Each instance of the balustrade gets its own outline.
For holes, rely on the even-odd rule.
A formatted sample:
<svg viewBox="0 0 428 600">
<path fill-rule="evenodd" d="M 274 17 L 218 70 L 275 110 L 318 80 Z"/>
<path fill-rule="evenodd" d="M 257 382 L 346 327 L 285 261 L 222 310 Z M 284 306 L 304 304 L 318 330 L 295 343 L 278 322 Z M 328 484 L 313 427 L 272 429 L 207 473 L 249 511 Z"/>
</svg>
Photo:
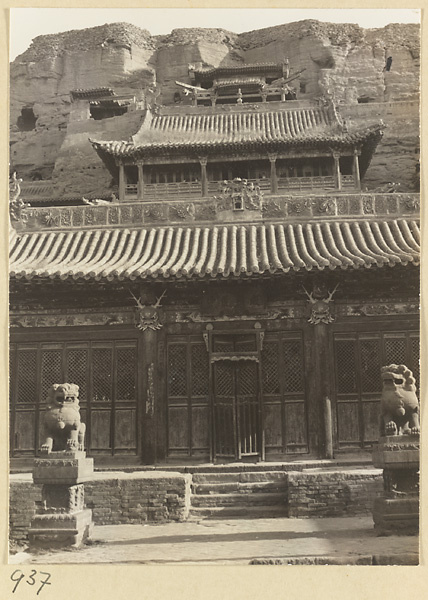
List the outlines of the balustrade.
<svg viewBox="0 0 428 600">
<path fill-rule="evenodd" d="M 174 182 L 166 183 L 144 184 L 143 194 L 144 200 L 149 200 L 176 197 L 201 196 L 202 192 L 201 181 L 193 181 L 191 182 Z M 290 191 L 295 193 L 322 190 L 335 190 L 335 178 L 332 176 L 316 176 L 312 177 L 291 177 L 287 178 L 281 177 L 278 178 L 278 192 Z M 257 185 L 264 194 L 270 194 L 271 190 L 271 181 L 269 177 L 262 179 L 247 179 L 247 181 Z M 222 180 L 207 181 L 207 188 L 208 196 L 213 196 L 221 193 Z M 342 189 L 350 190 L 355 188 L 354 175 L 342 175 L 341 178 Z M 138 198 L 138 184 L 126 184 L 126 198 Z"/>
<path fill-rule="evenodd" d="M 335 182 L 333 176 L 316 176 L 314 177 L 301 177 L 279 178 L 278 181 L 278 190 L 281 191 L 287 190 L 294 191 L 307 191 L 324 189 L 323 190 L 335 190 Z"/>
</svg>

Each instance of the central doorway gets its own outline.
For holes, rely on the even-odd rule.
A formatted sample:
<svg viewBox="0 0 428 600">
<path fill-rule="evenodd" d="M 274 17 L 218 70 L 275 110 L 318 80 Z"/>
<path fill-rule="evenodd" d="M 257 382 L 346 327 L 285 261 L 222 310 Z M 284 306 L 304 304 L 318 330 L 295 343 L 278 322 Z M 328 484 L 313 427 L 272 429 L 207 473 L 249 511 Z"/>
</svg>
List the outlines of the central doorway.
<svg viewBox="0 0 428 600">
<path fill-rule="evenodd" d="M 240 460 L 246 457 L 261 457 L 263 448 L 262 431 L 262 414 L 261 409 L 259 344 L 257 335 L 253 332 L 249 334 L 217 334 L 213 335 L 211 355 L 213 390 L 212 402 L 213 418 L 213 450 L 214 460 L 223 459 L 232 459 Z"/>
</svg>

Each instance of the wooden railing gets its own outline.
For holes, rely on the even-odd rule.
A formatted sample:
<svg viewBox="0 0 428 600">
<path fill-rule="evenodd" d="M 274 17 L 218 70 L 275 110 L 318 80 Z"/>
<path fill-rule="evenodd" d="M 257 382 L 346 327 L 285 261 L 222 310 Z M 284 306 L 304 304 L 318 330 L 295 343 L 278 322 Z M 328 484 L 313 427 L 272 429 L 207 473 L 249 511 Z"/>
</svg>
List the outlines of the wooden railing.
<svg viewBox="0 0 428 600">
<path fill-rule="evenodd" d="M 202 197 L 202 187 L 201 182 L 197 181 L 191 182 L 182 182 L 147 184 L 144 185 L 143 196 L 144 200 L 152 200 L 166 198 L 176 198 L 194 196 Z M 300 177 L 278 178 L 278 192 L 315 192 L 321 190 L 336 190 L 335 180 L 333 176 L 315 176 L 313 177 Z M 259 187 L 264 194 L 269 194 L 271 190 L 271 182 L 269 177 L 262 179 L 246 179 Z M 220 195 L 223 181 L 218 181 L 208 181 L 207 190 L 209 196 Z M 354 188 L 354 177 L 351 175 L 341 175 L 341 188 L 348 190 Z M 126 184 L 126 197 L 130 198 L 138 196 L 138 186 L 135 184 Z"/>
<path fill-rule="evenodd" d="M 125 190 L 126 196 L 130 196 L 137 195 L 138 191 L 138 187 L 137 184 L 126 184 Z"/>
<path fill-rule="evenodd" d="M 335 189 L 335 181 L 333 176 L 316 176 L 314 177 L 300 177 L 278 178 L 278 190 L 281 191 L 287 190 L 294 191 L 308 191 L 324 189 L 323 190 Z"/>
<path fill-rule="evenodd" d="M 352 175 L 342 175 L 341 178 L 342 188 L 351 189 L 355 188 L 354 176 Z"/>
<path fill-rule="evenodd" d="M 265 192 L 270 191 L 271 187 L 270 179 L 266 178 L 262 179 L 246 179 L 246 181 L 255 185 L 259 186 L 260 190 Z M 217 181 L 208 181 L 208 195 L 216 195 L 221 193 L 221 189 L 224 183 L 224 180 Z M 228 180 L 228 184 L 232 181 Z"/>
<path fill-rule="evenodd" d="M 174 196 L 176 197 L 192 195 L 201 196 L 202 193 L 201 188 L 201 183 L 197 181 L 191 182 L 175 182 L 167 183 L 145 184 L 144 186 L 143 195 L 145 199 L 155 199 L 167 196 Z"/>
</svg>

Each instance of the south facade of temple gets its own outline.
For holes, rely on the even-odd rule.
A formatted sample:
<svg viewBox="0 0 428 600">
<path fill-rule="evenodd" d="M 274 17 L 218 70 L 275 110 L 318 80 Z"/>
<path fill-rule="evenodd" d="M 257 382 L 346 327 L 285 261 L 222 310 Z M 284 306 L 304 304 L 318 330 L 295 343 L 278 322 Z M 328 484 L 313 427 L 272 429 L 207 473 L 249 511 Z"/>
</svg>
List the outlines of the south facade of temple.
<svg viewBox="0 0 428 600">
<path fill-rule="evenodd" d="M 78 384 L 82 419 L 86 424 L 87 453 L 100 465 L 179 464 L 238 461 L 281 461 L 322 458 L 349 452 L 358 457 L 379 438 L 380 368 L 390 363 L 407 365 L 413 372 L 419 389 L 419 193 L 397 191 L 395 186 L 379 180 L 379 187 L 367 192 L 363 180 L 386 128 L 381 121 L 364 126 L 347 118 L 332 97 L 308 98 L 297 86 L 300 74 L 285 60 L 281 63 L 259 63 L 217 68 L 189 65 L 189 79 L 176 82 L 177 94 L 168 105 L 139 104 L 130 96 L 117 96 L 110 87 L 70 91 L 73 111 L 96 120 L 118 119 L 132 111 L 141 117 L 135 133 L 118 138 L 86 136 L 114 182 L 110 197 L 36 203 L 24 194 L 18 173 L 11 181 L 10 288 L 11 456 L 17 465 L 33 458 L 40 444 L 42 419 L 47 393 L 54 382 Z"/>
</svg>

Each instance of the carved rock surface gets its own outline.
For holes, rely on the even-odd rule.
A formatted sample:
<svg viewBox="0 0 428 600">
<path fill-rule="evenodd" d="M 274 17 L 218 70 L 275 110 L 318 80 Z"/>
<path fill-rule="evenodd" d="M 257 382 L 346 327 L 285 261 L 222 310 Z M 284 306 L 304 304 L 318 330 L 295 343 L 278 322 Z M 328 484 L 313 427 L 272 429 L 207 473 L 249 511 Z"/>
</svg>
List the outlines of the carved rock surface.
<svg viewBox="0 0 428 600">
<path fill-rule="evenodd" d="M 388 130 L 366 179 L 372 185 L 403 179 L 410 188 L 417 158 L 414 151 L 418 148 L 419 29 L 417 25 L 392 24 L 380 29 L 365 30 L 356 25 L 324 23 L 308 20 L 240 34 L 231 33 L 222 29 L 178 29 L 165 36 L 153 36 L 147 31 L 126 23 L 107 24 L 99 27 L 36 37 L 28 50 L 11 63 L 11 160 L 13 167 L 24 180 L 52 178 L 56 195 L 108 194 L 112 179 L 88 143 L 88 136 L 100 139 L 126 139 L 138 130 L 141 113 L 97 121 L 89 120 L 69 124 L 71 103 L 69 91 L 82 88 L 112 87 L 117 94 L 133 94 L 142 101 L 152 102 L 155 96 L 161 104 L 173 104 L 177 80 L 189 83 L 188 64 L 216 67 L 254 62 L 279 62 L 288 57 L 293 70 L 306 69 L 300 79 L 299 98 L 308 99 L 330 93 L 350 114 L 348 118 L 362 124 L 378 119 L 374 113 L 368 120 L 365 108 L 371 104 L 415 100 L 415 111 L 404 108 L 401 115 L 391 114 L 384 108 L 380 117 L 394 129 Z M 390 72 L 383 70 L 389 55 L 393 58 Z M 398 153 L 395 147 L 396 135 L 400 135 L 402 147 Z"/>
</svg>

